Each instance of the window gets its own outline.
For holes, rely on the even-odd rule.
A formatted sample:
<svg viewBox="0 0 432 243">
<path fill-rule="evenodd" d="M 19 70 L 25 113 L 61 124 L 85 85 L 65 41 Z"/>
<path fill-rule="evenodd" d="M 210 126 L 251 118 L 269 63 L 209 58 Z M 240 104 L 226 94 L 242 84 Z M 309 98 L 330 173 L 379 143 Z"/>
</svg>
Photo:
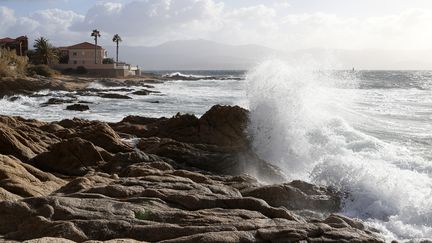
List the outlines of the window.
<svg viewBox="0 0 432 243">
<path fill-rule="evenodd" d="M 74 59 L 73 64 L 77 64 L 77 61 L 75 60 Z"/>
<path fill-rule="evenodd" d="M 73 56 L 77 56 L 77 52 L 73 52 L 72 54 Z"/>
<path fill-rule="evenodd" d="M 81 54 L 83 56 L 85 56 L 85 51 L 82 51 Z"/>
</svg>

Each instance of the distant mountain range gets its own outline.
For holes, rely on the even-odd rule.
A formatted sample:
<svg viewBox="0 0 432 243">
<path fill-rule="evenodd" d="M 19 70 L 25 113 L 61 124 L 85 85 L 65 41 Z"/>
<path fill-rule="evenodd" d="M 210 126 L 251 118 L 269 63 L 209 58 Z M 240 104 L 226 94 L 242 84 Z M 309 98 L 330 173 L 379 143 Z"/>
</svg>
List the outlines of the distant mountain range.
<svg viewBox="0 0 432 243">
<path fill-rule="evenodd" d="M 206 40 L 178 40 L 151 47 L 144 47 L 120 46 L 120 60 L 124 60 L 129 63 L 139 65 L 142 70 L 247 70 L 263 60 L 276 57 L 295 63 L 305 58 L 319 62 L 325 62 L 329 61 L 338 64 L 333 68 L 342 69 L 374 69 L 399 70 L 412 69 L 417 70 L 432 69 L 432 50 L 407 50 L 403 51 L 387 50 L 356 50 L 326 49 L 309 49 L 290 52 L 285 52 L 258 45 L 229 45 Z M 115 47 L 107 47 L 109 56 L 115 56 Z"/>
<path fill-rule="evenodd" d="M 178 41 L 172 41 L 153 47 L 142 47 L 120 46 L 120 60 L 125 60 L 129 63 L 138 64 L 143 70 L 244 70 L 256 65 L 259 61 L 271 56 L 277 55 L 278 51 L 273 49 L 257 45 L 228 45 L 205 40 L 182 40 Z M 109 56 L 113 56 L 115 52 L 114 47 L 109 47 L 108 52 Z"/>
</svg>

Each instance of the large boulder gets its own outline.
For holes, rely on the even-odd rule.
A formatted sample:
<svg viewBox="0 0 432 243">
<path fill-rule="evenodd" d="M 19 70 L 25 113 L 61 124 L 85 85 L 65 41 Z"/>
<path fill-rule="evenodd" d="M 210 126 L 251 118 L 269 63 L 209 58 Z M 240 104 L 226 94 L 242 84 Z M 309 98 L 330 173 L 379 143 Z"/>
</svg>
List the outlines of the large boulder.
<svg viewBox="0 0 432 243">
<path fill-rule="evenodd" d="M 58 189 L 66 183 L 64 180 L 60 179 L 49 173 L 43 172 L 28 164 L 23 163 L 16 158 L 11 156 L 0 155 L 0 200 L 6 200 L 17 199 L 21 197 L 45 196 Z"/>
<path fill-rule="evenodd" d="M 32 164 L 36 167 L 45 171 L 60 173 L 66 175 L 71 175 L 78 176 L 83 175 L 97 167 L 105 163 L 102 154 L 103 149 L 95 147 L 94 144 L 86 140 L 77 137 L 75 138 L 67 139 L 51 146 L 47 152 L 44 152 L 33 158 L 30 162 Z"/>
<path fill-rule="evenodd" d="M 248 120 L 248 111 L 238 106 L 225 106 L 215 105 L 199 119 L 199 135 L 201 143 L 205 143 L 223 146 L 247 146 L 248 144 L 247 136 L 245 134 L 245 129 L 247 128 Z"/>
<path fill-rule="evenodd" d="M 132 147 L 124 142 L 118 134 L 106 123 L 98 121 L 91 121 L 75 118 L 71 120 L 66 119 L 56 123 L 52 123 L 68 129 L 72 132 L 66 134 L 61 138 L 68 138 L 79 137 L 84 139 L 90 141 L 97 146 L 101 147 L 108 151 L 113 153 L 122 152 L 128 152 L 132 151 Z"/>
<path fill-rule="evenodd" d="M 91 125 L 75 128 L 76 132 L 69 137 L 79 137 L 90 141 L 97 146 L 101 147 L 108 151 L 113 153 L 122 152 L 128 152 L 132 151 L 132 147 L 121 140 L 120 136 L 106 123 L 102 122 L 94 122 L 90 124 Z"/>
</svg>

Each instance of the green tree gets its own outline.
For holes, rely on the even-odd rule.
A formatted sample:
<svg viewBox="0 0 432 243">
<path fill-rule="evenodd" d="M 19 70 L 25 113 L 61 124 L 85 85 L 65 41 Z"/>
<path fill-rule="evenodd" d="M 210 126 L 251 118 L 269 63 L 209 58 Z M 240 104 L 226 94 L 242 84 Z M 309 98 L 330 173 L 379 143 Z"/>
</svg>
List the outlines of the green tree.
<svg viewBox="0 0 432 243">
<path fill-rule="evenodd" d="M 100 37 L 101 36 L 99 31 L 96 29 L 94 29 L 91 34 L 92 37 L 94 37 L 95 45 L 95 64 L 97 64 L 97 41 L 98 37 Z"/>
<path fill-rule="evenodd" d="M 49 65 L 50 64 L 57 63 L 58 61 L 58 54 L 54 46 L 49 43 L 49 40 L 43 37 L 39 37 L 41 38 L 36 39 L 33 47 L 35 48 L 35 54 L 36 58 L 38 58 L 40 63 Z"/>
<path fill-rule="evenodd" d="M 119 46 L 119 42 L 123 41 L 122 40 L 121 37 L 117 34 L 116 33 L 113 37 L 113 42 L 116 42 L 116 63 L 118 63 L 118 58 Z"/>
</svg>

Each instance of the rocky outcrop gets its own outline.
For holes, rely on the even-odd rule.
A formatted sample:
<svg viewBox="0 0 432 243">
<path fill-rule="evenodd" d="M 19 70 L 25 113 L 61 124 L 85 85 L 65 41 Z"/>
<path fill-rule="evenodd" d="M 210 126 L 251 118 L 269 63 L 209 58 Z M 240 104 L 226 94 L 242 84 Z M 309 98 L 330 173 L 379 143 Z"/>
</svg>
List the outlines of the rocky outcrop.
<svg viewBox="0 0 432 243">
<path fill-rule="evenodd" d="M 113 124 L 77 119 L 48 123 L 9 117 L 0 117 L 0 146 L 0 165 L 0 239 L 35 242 L 99 241 L 116 242 L 346 242 L 383 242 L 376 230 L 366 226 L 360 221 L 338 214 L 341 197 L 337 191 L 299 181 L 287 182 L 282 172 L 257 156 L 250 148 L 244 129 L 247 123 L 247 111 L 237 107 L 216 106 L 200 118 L 190 115 L 178 115 L 170 119 L 160 118 L 129 117 L 118 123 Z M 315 212 L 321 217 L 309 217 L 301 210 Z M 138 143 L 126 143 L 121 137 L 126 137 Z M 277 184 L 262 184 L 263 179 Z"/>
<path fill-rule="evenodd" d="M 58 142 L 59 140 L 56 136 L 41 129 L 42 126 L 47 125 L 44 123 L 31 120 L 26 120 L 21 118 L 15 117 L 0 116 L 0 154 L 8 155 L 12 155 L 21 160 L 26 161 L 40 153 L 46 151 L 47 147 L 54 143 Z"/>
<path fill-rule="evenodd" d="M 245 148 L 248 144 L 247 138 L 244 132 L 248 122 L 248 111 L 237 106 L 232 107 L 216 105 L 214 106 L 200 118 L 189 114 L 179 114 L 169 119 L 140 118 L 140 117 L 127 117 L 121 122 L 111 126 L 117 131 L 125 133 L 132 133 L 140 137 L 151 137 L 170 138 L 180 142 L 198 144 L 207 144 L 221 146 L 225 146 Z"/>
<path fill-rule="evenodd" d="M 200 118 L 189 114 L 178 114 L 170 119 L 157 119 L 151 118 L 129 117 L 125 118 L 122 122 L 110 125 L 117 131 L 124 133 L 131 133 L 142 138 L 138 144 L 138 148 L 145 152 L 172 159 L 178 163 L 217 173 L 224 174 L 237 175 L 241 173 L 247 173 L 257 177 L 264 181 L 273 183 L 285 181 L 285 178 L 279 169 L 260 159 L 250 148 L 245 130 L 248 120 L 248 112 L 244 109 L 236 106 L 232 107 L 215 105 Z"/>
<path fill-rule="evenodd" d="M 43 172 L 28 164 L 23 163 L 16 158 L 11 156 L 0 155 L 0 200 L 8 200 L 17 199 L 24 197 L 45 196 L 58 189 L 66 183 L 64 180 L 60 179 L 49 173 Z"/>
<path fill-rule="evenodd" d="M 66 110 L 81 111 L 85 111 L 90 109 L 88 105 L 77 104 L 73 104 L 73 105 L 66 106 Z"/>
</svg>

